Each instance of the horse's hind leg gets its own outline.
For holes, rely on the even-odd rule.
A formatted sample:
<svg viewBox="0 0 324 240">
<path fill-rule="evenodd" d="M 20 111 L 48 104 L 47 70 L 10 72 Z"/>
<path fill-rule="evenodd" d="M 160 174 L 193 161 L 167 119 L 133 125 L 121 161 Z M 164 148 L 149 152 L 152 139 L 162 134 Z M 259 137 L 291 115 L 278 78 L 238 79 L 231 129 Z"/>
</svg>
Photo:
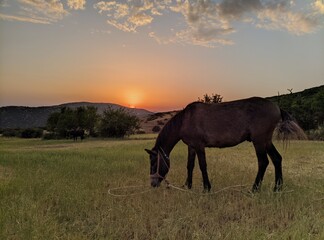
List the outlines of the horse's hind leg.
<svg viewBox="0 0 324 240">
<path fill-rule="evenodd" d="M 254 183 L 252 188 L 252 192 L 256 192 L 260 190 L 261 184 L 267 167 L 269 163 L 269 161 L 267 155 L 266 149 L 263 144 L 255 144 L 254 142 L 254 146 L 255 148 L 258 161 L 258 172 Z"/>
<path fill-rule="evenodd" d="M 196 152 L 192 147 L 188 146 L 188 153 L 187 170 L 187 177 L 185 185 L 190 189 L 192 188 L 192 183 L 193 171 L 195 163 L 195 160 Z"/>
<path fill-rule="evenodd" d="M 209 181 L 207 170 L 206 156 L 205 151 L 204 149 L 198 149 L 200 150 L 196 150 L 196 152 L 198 157 L 200 169 L 202 173 L 203 181 L 204 190 L 206 190 L 210 191 L 211 187 L 211 185 Z"/>
<path fill-rule="evenodd" d="M 274 165 L 275 169 L 275 184 L 274 191 L 280 191 L 282 188 L 283 183 L 282 168 L 282 158 L 281 156 L 273 144 L 272 142 L 267 148 L 267 152 L 271 159 Z"/>
</svg>

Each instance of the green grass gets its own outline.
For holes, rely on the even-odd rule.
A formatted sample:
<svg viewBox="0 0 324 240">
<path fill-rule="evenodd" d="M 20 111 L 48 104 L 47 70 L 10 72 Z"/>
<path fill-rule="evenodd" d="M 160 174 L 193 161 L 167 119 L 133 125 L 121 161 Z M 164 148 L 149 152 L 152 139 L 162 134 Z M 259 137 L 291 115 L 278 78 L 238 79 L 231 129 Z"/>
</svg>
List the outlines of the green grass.
<svg viewBox="0 0 324 240">
<path fill-rule="evenodd" d="M 87 140 L 83 142 L 29 140 L 0 138 L 0 239 L 324 239 L 324 142 L 291 142 L 287 150 L 283 150 L 281 142 L 276 144 L 283 157 L 283 170 L 285 186 L 283 193 L 273 193 L 274 171 L 271 163 L 267 170 L 261 192 L 253 196 L 246 193 L 254 181 L 257 169 L 257 162 L 253 148 L 250 143 L 244 143 L 231 149 L 207 149 L 207 160 L 213 192 L 229 186 L 249 184 L 246 188 L 229 189 L 215 194 L 202 194 L 201 175 L 197 164 L 194 174 L 192 194 L 163 186 L 153 190 L 149 186 L 149 159 L 143 148 L 151 148 L 154 143 L 154 135 L 131 137 L 127 140 Z M 176 186 L 182 186 L 186 177 L 186 161 L 187 151 L 184 144 L 179 143 L 171 154 L 171 169 L 167 179 Z M 115 197 L 108 194 L 109 189 L 116 194 L 135 194 L 124 197 Z M 140 186 L 137 188 L 129 188 L 113 189 L 127 186 Z"/>
</svg>

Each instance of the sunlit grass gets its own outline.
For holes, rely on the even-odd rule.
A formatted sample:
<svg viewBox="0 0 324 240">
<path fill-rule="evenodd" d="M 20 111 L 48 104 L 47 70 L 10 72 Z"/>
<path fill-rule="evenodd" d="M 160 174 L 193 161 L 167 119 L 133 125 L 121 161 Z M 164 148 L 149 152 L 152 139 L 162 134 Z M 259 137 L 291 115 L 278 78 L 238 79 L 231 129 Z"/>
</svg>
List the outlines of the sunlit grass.
<svg viewBox="0 0 324 240">
<path fill-rule="evenodd" d="M 202 194 L 201 174 L 197 163 L 194 174 L 192 194 L 163 186 L 158 189 L 149 189 L 149 160 L 144 148 L 151 148 L 154 144 L 154 136 L 141 135 L 124 140 L 86 140 L 82 142 L 29 140 L 0 138 L 0 239 L 324 239 L 324 142 L 291 142 L 287 150 L 283 150 L 281 142 L 276 144 L 283 157 L 283 168 L 285 188 L 283 193 L 273 193 L 274 171 L 272 164 L 268 166 L 261 192 L 253 196 L 246 194 L 253 182 L 257 171 L 257 161 L 251 143 L 245 143 L 233 148 L 207 150 L 207 159 L 210 178 L 213 192 L 229 186 L 248 184 L 248 187 L 226 190 L 216 194 Z M 180 186 L 185 182 L 187 147 L 180 142 L 171 154 L 171 168 L 168 178 L 173 185 Z M 115 197 L 108 194 L 109 189 L 138 185 L 138 188 L 115 189 L 115 193 L 127 194 L 140 193 L 123 197 Z"/>
</svg>

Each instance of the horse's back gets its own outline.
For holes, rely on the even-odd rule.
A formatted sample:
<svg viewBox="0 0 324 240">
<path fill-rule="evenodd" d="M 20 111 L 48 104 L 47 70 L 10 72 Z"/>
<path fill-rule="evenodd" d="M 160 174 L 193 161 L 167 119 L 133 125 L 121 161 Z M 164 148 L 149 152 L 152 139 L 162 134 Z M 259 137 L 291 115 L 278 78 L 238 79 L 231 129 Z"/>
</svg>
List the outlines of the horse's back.
<svg viewBox="0 0 324 240">
<path fill-rule="evenodd" d="M 230 123 L 236 122 L 239 123 L 244 123 L 248 121 L 253 124 L 257 124 L 266 118 L 267 119 L 271 118 L 275 121 L 279 121 L 280 115 L 280 111 L 279 107 L 270 101 L 266 99 L 259 97 L 250 98 L 221 103 L 209 104 L 199 102 L 195 102 L 188 105 L 184 110 L 188 119 L 196 121 L 202 124 L 205 123 L 211 124 Z M 214 121 L 217 120 L 217 123 Z"/>
<path fill-rule="evenodd" d="M 252 141 L 258 138 L 271 138 L 273 131 L 280 119 L 280 110 L 277 105 L 266 99 L 257 97 L 215 104 L 208 104 L 197 102 L 190 104 L 184 109 L 185 113 L 182 130 L 183 134 L 185 138 L 184 141 L 200 141 L 201 145 L 216 147 L 226 147 L 236 145 L 246 140 Z M 193 140 L 193 138 L 200 139 L 198 140 Z"/>
</svg>

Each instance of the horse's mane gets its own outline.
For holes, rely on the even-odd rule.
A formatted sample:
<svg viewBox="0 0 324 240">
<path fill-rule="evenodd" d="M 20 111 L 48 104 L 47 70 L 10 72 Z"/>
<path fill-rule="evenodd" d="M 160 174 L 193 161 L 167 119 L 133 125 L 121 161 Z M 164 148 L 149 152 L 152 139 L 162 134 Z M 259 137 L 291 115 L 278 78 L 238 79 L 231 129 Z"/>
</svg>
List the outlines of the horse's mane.
<svg viewBox="0 0 324 240">
<path fill-rule="evenodd" d="M 181 110 L 168 121 L 162 129 L 159 134 L 156 141 L 156 146 L 161 146 L 161 143 L 166 141 L 164 140 L 170 137 L 170 135 L 177 133 L 175 132 L 180 129 L 183 121 L 184 110 Z"/>
</svg>

